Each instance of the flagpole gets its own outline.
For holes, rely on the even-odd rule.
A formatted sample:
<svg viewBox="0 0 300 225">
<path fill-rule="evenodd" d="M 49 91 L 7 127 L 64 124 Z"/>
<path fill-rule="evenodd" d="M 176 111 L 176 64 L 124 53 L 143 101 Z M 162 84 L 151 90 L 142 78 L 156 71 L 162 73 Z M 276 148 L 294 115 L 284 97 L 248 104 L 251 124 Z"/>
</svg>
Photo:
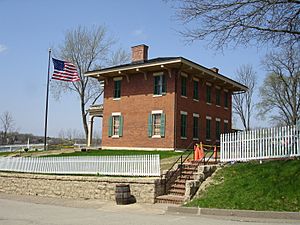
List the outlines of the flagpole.
<svg viewBox="0 0 300 225">
<path fill-rule="evenodd" d="M 49 47 L 48 67 L 47 82 L 46 95 L 46 99 L 45 116 L 44 137 L 44 150 L 47 150 L 47 130 L 48 114 L 48 106 L 49 90 L 49 86 L 50 70 L 50 64 L 51 54 L 51 50 Z"/>
</svg>

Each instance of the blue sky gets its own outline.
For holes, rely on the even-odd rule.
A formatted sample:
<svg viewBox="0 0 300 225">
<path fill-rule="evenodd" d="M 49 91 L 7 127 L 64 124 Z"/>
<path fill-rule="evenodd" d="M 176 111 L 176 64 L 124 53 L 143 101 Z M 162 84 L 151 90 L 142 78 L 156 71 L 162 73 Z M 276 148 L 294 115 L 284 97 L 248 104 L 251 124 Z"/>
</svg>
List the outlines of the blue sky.
<svg viewBox="0 0 300 225">
<path fill-rule="evenodd" d="M 63 43 L 65 31 L 81 25 L 87 26 L 98 25 L 105 25 L 108 29 L 110 34 L 118 40 L 116 47 L 121 47 L 129 51 L 131 46 L 145 44 L 149 46 L 149 58 L 164 56 L 182 56 L 208 67 L 219 67 L 221 73 L 233 79 L 236 69 L 243 64 L 252 64 L 257 72 L 260 82 L 266 74 L 260 63 L 262 58 L 266 54 L 266 49 L 254 47 L 250 48 L 242 47 L 224 51 L 223 53 L 207 48 L 204 42 L 195 42 L 188 45 L 178 33 L 182 25 L 174 19 L 174 11 L 169 4 L 159 0 L 148 1 L 144 0 L 111 0 L 104 1 L 88 0 L 82 1 L 60 0 L 45 1 L 35 0 L 0 0 L 0 97 L 0 115 L 5 111 L 11 112 L 19 132 L 30 133 L 43 136 L 44 128 L 45 98 L 47 75 L 48 48 Z M 50 95 L 49 108 L 48 134 L 56 137 L 61 129 L 74 129 L 83 131 L 81 121 L 78 99 L 74 95 L 66 94 L 58 102 Z"/>
</svg>

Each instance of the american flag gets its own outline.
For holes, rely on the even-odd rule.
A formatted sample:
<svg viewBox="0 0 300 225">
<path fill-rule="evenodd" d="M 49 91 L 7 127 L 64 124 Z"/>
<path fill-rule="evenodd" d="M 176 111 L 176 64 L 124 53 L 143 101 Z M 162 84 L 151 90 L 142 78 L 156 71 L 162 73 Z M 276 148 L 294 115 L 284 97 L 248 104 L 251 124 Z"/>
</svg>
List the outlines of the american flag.
<svg viewBox="0 0 300 225">
<path fill-rule="evenodd" d="M 52 58 L 54 66 L 54 71 L 52 76 L 52 80 L 53 79 L 64 81 L 71 82 L 79 81 L 80 79 L 76 68 L 74 64 L 65 61 L 59 60 Z"/>
</svg>

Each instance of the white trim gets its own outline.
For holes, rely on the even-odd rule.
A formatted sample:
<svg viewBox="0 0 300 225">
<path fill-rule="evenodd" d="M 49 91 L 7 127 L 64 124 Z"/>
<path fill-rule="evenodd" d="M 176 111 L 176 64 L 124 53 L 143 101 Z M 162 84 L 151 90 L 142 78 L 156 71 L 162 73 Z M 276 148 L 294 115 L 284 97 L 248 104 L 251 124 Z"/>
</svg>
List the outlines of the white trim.
<svg viewBox="0 0 300 225">
<path fill-rule="evenodd" d="M 122 98 L 113 98 L 114 101 L 117 101 L 121 99 Z"/>
<path fill-rule="evenodd" d="M 188 113 L 184 111 L 180 111 L 180 114 L 183 115 L 188 115 Z"/>
<path fill-rule="evenodd" d="M 161 76 L 165 74 L 161 71 L 162 72 L 157 72 L 153 73 L 153 76 Z"/>
<path fill-rule="evenodd" d="M 228 92 L 228 90 L 226 89 L 222 89 L 225 91 L 223 92 Z"/>
<path fill-rule="evenodd" d="M 115 116 L 121 116 L 121 112 L 112 112 L 112 114 L 110 115 Z"/>
<path fill-rule="evenodd" d="M 216 89 L 220 90 L 222 88 L 219 86 L 215 86 Z"/>
<path fill-rule="evenodd" d="M 181 137 L 182 140 L 186 140 L 188 138 L 186 137 Z"/>
<path fill-rule="evenodd" d="M 187 79 L 188 75 L 188 74 L 183 72 L 181 72 L 180 76 L 186 77 Z"/>
<path fill-rule="evenodd" d="M 195 99 L 193 98 L 194 101 L 199 102 L 199 99 Z"/>
<path fill-rule="evenodd" d="M 208 102 L 205 103 L 208 105 L 212 105 L 212 103 Z"/>
<path fill-rule="evenodd" d="M 151 114 L 162 114 L 163 112 L 163 110 L 152 110 Z"/>
<path fill-rule="evenodd" d="M 118 135 L 114 135 L 110 137 L 114 138 L 112 139 L 117 139 L 121 137 Z"/>
<path fill-rule="evenodd" d="M 187 99 L 189 97 L 182 95 L 181 96 L 181 97 Z"/>
<path fill-rule="evenodd" d="M 212 120 L 212 117 L 208 116 L 206 116 L 206 119 L 211 120 Z"/>
<path fill-rule="evenodd" d="M 113 80 L 115 81 L 119 81 L 123 79 L 123 77 L 114 77 Z"/>
<path fill-rule="evenodd" d="M 228 123 L 228 120 L 224 120 L 224 123 Z"/>
<path fill-rule="evenodd" d="M 208 86 L 212 86 L 212 83 L 206 82 L 207 87 Z"/>
<path fill-rule="evenodd" d="M 161 138 L 161 135 L 152 135 L 153 140 L 154 139 L 158 139 Z"/>
<path fill-rule="evenodd" d="M 198 117 L 199 119 L 199 114 L 195 113 L 193 113 L 193 117 Z"/>
<path fill-rule="evenodd" d="M 199 78 L 193 77 L 193 80 L 199 82 Z"/>
<path fill-rule="evenodd" d="M 216 107 L 222 107 L 220 105 L 216 105 Z"/>
<path fill-rule="evenodd" d="M 215 120 L 220 122 L 222 120 L 220 118 L 216 118 Z"/>
<path fill-rule="evenodd" d="M 193 138 L 194 141 L 198 141 L 200 139 L 198 138 Z"/>
<path fill-rule="evenodd" d="M 157 148 L 141 147 L 125 147 L 127 146 L 121 147 L 114 147 L 106 146 L 102 146 L 102 149 L 109 150 L 125 150 L 123 149 L 132 150 L 142 150 L 157 151 L 157 150 L 162 151 L 171 151 L 176 149 L 174 148 Z"/>
<path fill-rule="evenodd" d="M 158 95 L 153 94 L 153 97 L 161 97 L 165 95 L 166 94 L 162 94 Z"/>
</svg>

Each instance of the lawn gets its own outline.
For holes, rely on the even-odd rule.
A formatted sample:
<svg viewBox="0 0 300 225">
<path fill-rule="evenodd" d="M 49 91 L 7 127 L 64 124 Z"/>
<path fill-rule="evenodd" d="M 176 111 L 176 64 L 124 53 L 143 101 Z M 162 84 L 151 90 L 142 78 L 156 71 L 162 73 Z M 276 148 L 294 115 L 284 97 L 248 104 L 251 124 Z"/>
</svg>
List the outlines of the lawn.
<svg viewBox="0 0 300 225">
<path fill-rule="evenodd" d="M 214 178 L 214 184 L 207 188 L 207 190 L 200 197 L 188 203 L 186 206 L 192 206 L 212 208 L 239 209 L 254 210 L 289 211 L 300 211 L 300 160 L 287 160 L 283 161 L 271 161 L 260 164 L 256 162 L 235 164 L 235 165 L 228 166 L 218 171 Z"/>
<path fill-rule="evenodd" d="M 80 151 L 67 153 L 52 154 L 45 157 L 53 157 L 72 156 L 101 156 L 120 155 L 139 155 L 154 154 L 158 154 L 160 155 L 160 159 L 169 158 L 169 157 L 178 156 L 178 157 L 182 154 L 181 152 L 169 151 L 150 151 L 132 150 L 89 150 L 91 151 L 81 152 Z"/>
</svg>

